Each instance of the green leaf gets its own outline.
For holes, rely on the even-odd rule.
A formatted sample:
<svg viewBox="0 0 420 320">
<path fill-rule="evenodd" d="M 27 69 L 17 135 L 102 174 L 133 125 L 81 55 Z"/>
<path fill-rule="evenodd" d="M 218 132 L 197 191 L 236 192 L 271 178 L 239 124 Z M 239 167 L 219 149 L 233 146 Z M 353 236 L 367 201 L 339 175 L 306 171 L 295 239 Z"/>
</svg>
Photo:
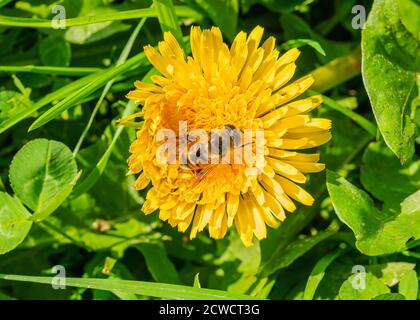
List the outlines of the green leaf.
<svg viewBox="0 0 420 320">
<path fill-rule="evenodd" d="M 406 273 L 414 269 L 415 265 L 414 263 L 402 262 L 390 262 L 382 264 L 376 264 L 367 266 L 367 270 L 374 275 L 388 286 L 391 287 L 395 285 L 404 277 Z"/>
<path fill-rule="evenodd" d="M 410 215 L 418 215 L 420 211 L 420 190 L 417 191 L 405 199 L 401 204 L 402 213 L 405 214 Z M 413 218 L 413 224 L 415 220 Z M 414 218 L 414 217 L 415 216 L 411 217 Z"/>
<path fill-rule="evenodd" d="M 342 250 L 338 250 L 327 255 L 323 257 L 317 262 L 310 275 L 306 284 L 305 291 L 302 299 L 309 300 L 313 299 L 315 293 L 318 286 L 324 277 L 326 270 L 331 263 L 339 256 L 345 251 Z"/>
<path fill-rule="evenodd" d="M 109 37 L 117 33 L 125 31 L 130 29 L 130 25 L 124 24 L 118 21 L 108 21 L 110 22 L 105 22 L 86 25 L 80 26 L 75 26 L 70 28 L 66 31 L 64 36 L 65 40 L 73 44 L 87 44 L 99 41 Z"/>
<path fill-rule="evenodd" d="M 238 0 L 214 0 L 210 1 L 204 0 L 194 0 L 195 3 L 204 10 L 215 24 L 220 28 L 222 33 L 226 35 L 229 40 L 232 41 L 237 33 L 238 15 L 239 7 Z"/>
<path fill-rule="evenodd" d="M 284 43 L 280 46 L 280 49 L 284 50 L 288 50 L 294 48 L 299 48 L 303 46 L 307 45 L 311 47 L 324 56 L 326 55 L 326 54 L 320 43 L 314 40 L 308 39 L 294 39 L 288 41 Z"/>
<path fill-rule="evenodd" d="M 374 300 L 405 300 L 405 297 L 402 295 L 398 293 L 388 293 L 384 294 L 381 294 L 371 299 Z"/>
<path fill-rule="evenodd" d="M 414 153 L 414 142 L 417 134 L 417 130 L 414 120 L 415 99 L 419 94 L 419 87 L 418 76 L 420 60 L 416 58 L 418 54 L 419 42 L 406 28 L 401 21 L 398 3 L 408 3 L 409 0 L 402 1 L 392 0 L 379 0 L 374 2 L 372 9 L 362 34 L 362 72 L 364 81 L 380 131 L 386 143 L 399 159 L 403 163 L 411 159 Z M 411 26 L 411 18 L 407 17 L 403 19 L 409 19 Z M 414 21 L 418 21 L 418 17 Z"/>
<path fill-rule="evenodd" d="M 406 243 L 411 237 L 420 238 L 420 190 L 406 199 L 401 205 L 401 213 L 391 220 L 386 212 L 381 212 L 375 207 L 373 202 L 367 193 L 361 190 L 333 172 L 329 171 L 327 174 L 327 187 L 336 213 L 340 220 L 351 228 L 354 233 L 357 241 L 355 246 L 363 253 L 369 255 L 379 255 L 403 251 L 406 247 Z"/>
<path fill-rule="evenodd" d="M 374 205 L 372 200 L 367 193 L 359 189 L 350 183 L 344 178 L 331 171 L 327 171 L 327 187 L 336 213 L 342 222 L 349 226 L 354 232 L 358 242 L 367 241 L 374 236 L 380 226 L 381 213 Z"/>
<path fill-rule="evenodd" d="M 23 109 L 31 105 L 29 97 L 22 94 L 14 91 L 10 91 L 6 90 L 7 91 L 0 91 L 0 125 L 4 119 L 7 119 L 17 114 Z"/>
<path fill-rule="evenodd" d="M 154 279 L 158 282 L 174 284 L 180 284 L 181 282 L 177 271 L 175 267 L 168 257 L 165 249 L 162 245 L 153 243 L 144 243 L 134 246 L 141 251 L 145 258 L 147 267 Z"/>
<path fill-rule="evenodd" d="M 11 164 L 9 174 L 12 187 L 18 197 L 21 201 L 35 212 L 38 217 L 45 217 L 59 205 L 59 201 L 64 200 L 64 196 L 69 194 L 69 184 L 71 189 L 74 184 L 77 173 L 77 166 L 71 152 L 66 145 L 60 142 L 43 139 L 35 139 L 26 144 L 15 156 Z"/>
<path fill-rule="evenodd" d="M 272 257 L 263 265 L 261 273 L 263 276 L 267 276 L 273 273 L 278 270 L 286 267 L 290 265 L 297 259 L 306 253 L 319 243 L 333 235 L 335 233 L 324 231 L 326 232 L 321 232 L 313 236 L 302 239 L 297 240 L 288 245 L 285 250 L 278 251 L 273 253 Z"/>
<path fill-rule="evenodd" d="M 382 143 L 378 142 L 376 143 L 371 143 L 365 151 L 363 157 L 363 163 L 361 169 L 361 181 L 364 187 L 376 198 L 384 202 L 388 206 L 397 207 L 398 211 L 401 201 L 414 192 L 420 189 L 420 160 L 411 161 L 403 166 L 388 148 Z"/>
<path fill-rule="evenodd" d="M 399 14 L 402 22 L 408 31 L 412 33 L 419 41 L 420 39 L 420 24 L 419 20 L 420 14 L 420 3 L 416 0 L 397 0 L 398 4 Z"/>
<path fill-rule="evenodd" d="M 414 270 L 410 270 L 402 277 L 400 282 L 399 285 L 399 293 L 403 295 L 404 295 L 407 300 L 417 300 L 418 290 L 419 286 L 419 282 L 416 271 Z"/>
<path fill-rule="evenodd" d="M 230 242 L 223 255 L 219 259 L 218 263 L 227 263 L 227 261 L 238 261 L 238 265 L 236 269 L 236 276 L 233 272 L 229 272 L 229 275 L 234 282 L 229 282 L 228 289 L 230 292 L 243 293 L 247 292 L 257 279 L 255 275 L 259 270 L 261 259 L 261 250 L 259 241 L 252 246 L 246 248 L 240 239 L 240 238 L 236 232 L 232 232 L 230 236 Z"/>
<path fill-rule="evenodd" d="M 0 191 L 0 254 L 3 254 L 12 250 L 18 246 L 26 237 L 31 227 L 32 223 L 29 219 L 31 216 L 29 212 L 25 208 L 18 199 L 14 198 L 8 194 Z"/>
<path fill-rule="evenodd" d="M 117 290 L 146 296 L 163 298 L 168 299 L 206 300 L 224 300 L 228 299 L 241 300 L 254 300 L 252 296 L 231 293 L 224 291 L 210 289 L 190 287 L 186 286 L 139 281 L 106 279 L 84 278 L 74 278 L 66 277 L 66 286 L 74 287 L 95 289 L 109 291 Z M 29 282 L 51 285 L 53 277 L 44 277 L 17 275 L 10 275 L 0 274 L 0 279 L 7 280 Z"/>
<path fill-rule="evenodd" d="M 370 273 L 358 273 L 349 277 L 342 285 L 339 292 L 339 296 L 341 300 L 369 300 L 374 298 L 379 295 L 386 294 L 390 293 L 390 289 L 381 281 Z"/>
<path fill-rule="evenodd" d="M 306 1 L 304 0 L 251 0 L 239 0 L 241 1 L 241 5 L 244 11 L 248 12 L 251 6 L 255 4 L 261 4 L 273 11 L 281 13 L 289 12 L 293 11 L 296 7 L 304 3 Z"/>
<path fill-rule="evenodd" d="M 36 221 L 40 221 L 45 219 L 57 209 L 68 197 L 70 195 L 82 172 L 80 171 L 69 184 L 65 186 L 43 207 L 39 210 L 34 212 L 33 217 L 32 215 L 32 220 Z"/>
<path fill-rule="evenodd" d="M 255 274 L 258 270 L 261 261 L 261 257 L 260 242 L 256 243 L 250 247 L 245 247 L 237 234 L 233 233 L 230 239 L 230 243 L 225 252 L 225 256 L 220 258 L 222 262 L 223 260 L 231 258 L 240 262 L 238 266 L 238 271 L 244 274 Z"/>
<path fill-rule="evenodd" d="M 71 48 L 69 44 L 61 37 L 57 36 L 50 36 L 45 38 L 40 42 L 39 47 L 39 51 L 41 60 L 44 65 L 49 66 L 62 67 L 66 67 L 70 65 L 71 53 Z"/>
</svg>

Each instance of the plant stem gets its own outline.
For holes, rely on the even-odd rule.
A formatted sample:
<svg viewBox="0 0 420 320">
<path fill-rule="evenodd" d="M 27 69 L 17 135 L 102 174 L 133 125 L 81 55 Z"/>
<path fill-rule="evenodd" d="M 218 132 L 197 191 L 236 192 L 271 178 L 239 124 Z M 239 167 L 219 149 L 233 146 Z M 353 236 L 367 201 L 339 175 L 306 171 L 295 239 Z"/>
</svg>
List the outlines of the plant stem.
<svg viewBox="0 0 420 320">
<path fill-rule="evenodd" d="M 56 227 L 45 220 L 41 221 L 43 222 L 39 222 L 39 225 L 44 228 L 48 229 L 52 229 L 51 230 L 65 238 L 74 244 L 78 245 L 78 246 L 87 250 L 90 251 L 83 243 L 73 238 L 64 232 L 63 232 Z"/>
<path fill-rule="evenodd" d="M 342 106 L 334 100 L 325 96 L 322 96 L 325 105 L 343 114 L 348 117 L 354 121 L 362 128 L 366 131 L 373 137 L 375 137 L 377 133 L 377 126 L 359 114 L 347 108 Z M 309 89 L 308 94 L 315 95 L 318 93 Z"/>
</svg>

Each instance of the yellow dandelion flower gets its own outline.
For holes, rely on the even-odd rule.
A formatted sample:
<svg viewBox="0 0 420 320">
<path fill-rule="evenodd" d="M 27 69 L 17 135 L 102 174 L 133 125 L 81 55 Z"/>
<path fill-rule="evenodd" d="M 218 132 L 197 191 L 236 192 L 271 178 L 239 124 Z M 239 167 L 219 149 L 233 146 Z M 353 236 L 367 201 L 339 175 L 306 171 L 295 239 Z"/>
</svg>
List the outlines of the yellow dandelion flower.
<svg viewBox="0 0 420 320">
<path fill-rule="evenodd" d="M 130 147 L 129 173 L 139 174 L 134 186 L 139 191 L 151 184 L 142 210 L 146 215 L 159 210 L 159 218 L 184 233 L 189 227 L 191 240 L 208 225 L 209 235 L 214 239 L 224 238 L 228 228 L 234 224 L 243 243 L 247 246 L 252 245 L 254 234 L 257 239 L 266 238 L 266 226 L 275 227 L 286 218 L 285 212 L 293 212 L 296 208 L 294 200 L 310 207 L 314 201 L 311 195 L 298 185 L 306 182 L 306 173 L 321 172 L 325 166 L 319 162 L 319 155 L 303 153 L 298 150 L 317 147 L 331 139 L 330 120 L 310 117 L 307 113 L 322 104 L 321 96 L 317 96 L 296 100 L 314 81 L 311 76 L 306 76 L 288 84 L 294 74 L 299 51 L 294 48 L 281 55 L 276 48 L 274 38 L 270 37 L 261 44 L 264 29 L 258 26 L 248 35 L 243 31 L 237 35 L 230 48 L 224 43 L 219 29 L 204 30 L 192 26 L 190 38 L 192 56 L 187 57 L 171 33 L 164 33 L 164 41 L 160 42 L 157 50 L 150 46 L 144 48 L 145 54 L 161 75 L 152 76 L 152 84 L 136 82 L 135 87 L 127 96 L 143 106 L 141 111 L 121 121 L 127 121 L 139 117 L 143 117 L 143 124 L 137 132 L 137 137 Z M 240 161 L 231 161 L 237 154 Z"/>
</svg>

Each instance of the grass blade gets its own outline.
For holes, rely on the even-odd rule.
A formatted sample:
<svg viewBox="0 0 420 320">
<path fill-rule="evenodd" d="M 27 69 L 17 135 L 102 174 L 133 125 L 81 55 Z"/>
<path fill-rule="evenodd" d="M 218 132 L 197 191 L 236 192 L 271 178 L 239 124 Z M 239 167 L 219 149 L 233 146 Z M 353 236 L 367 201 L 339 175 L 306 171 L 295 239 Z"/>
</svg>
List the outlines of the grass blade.
<svg viewBox="0 0 420 320">
<path fill-rule="evenodd" d="M 348 117 L 354 121 L 361 127 L 368 132 L 371 136 L 375 137 L 377 133 L 377 126 L 359 114 L 347 108 L 342 106 L 338 103 L 332 99 L 325 96 L 322 96 L 325 105 L 343 114 Z M 308 91 L 308 93 L 312 95 L 315 94 L 315 95 L 319 94 L 319 93 L 312 91 Z"/>
<path fill-rule="evenodd" d="M 214 22 L 214 25 L 219 27 L 223 34 L 232 43 L 237 32 L 238 20 L 239 12 L 239 8 L 242 4 L 240 0 L 214 0 L 210 1 L 206 0 L 194 0 L 194 4 L 205 12 L 210 19 Z"/>
<path fill-rule="evenodd" d="M 231 293 L 224 291 L 176 285 L 139 281 L 88 278 L 66 278 L 66 286 L 74 287 L 95 289 L 109 291 L 117 291 L 132 293 L 152 297 L 171 299 L 206 300 L 225 300 L 229 299 L 242 300 L 247 300 L 256 299 L 251 296 Z M 27 282 L 52 285 L 54 277 L 23 276 L 25 275 L 10 275 L 0 274 L 0 279 L 7 280 Z"/>
<path fill-rule="evenodd" d="M 172 34 L 177 40 L 180 45 L 183 46 L 183 39 L 182 33 L 179 22 L 178 23 L 177 13 L 173 4 L 171 0 L 153 0 L 153 4 L 155 9 L 157 13 L 158 19 L 163 33 L 164 32 L 171 32 Z M 185 47 L 184 50 L 185 52 Z"/>
<path fill-rule="evenodd" d="M 71 196 L 75 198 L 82 194 L 88 192 L 94 185 L 102 175 L 106 167 L 115 145 L 124 128 L 122 125 L 116 131 L 110 144 L 105 152 L 94 168 L 86 178 L 79 184 L 75 188 Z M 122 117 L 128 116 L 130 114 L 135 110 L 136 106 L 133 101 L 129 101 L 126 108 L 123 113 Z"/>
<path fill-rule="evenodd" d="M 338 257 L 343 254 L 344 250 L 339 250 L 325 256 L 318 261 L 312 271 L 308 279 L 305 289 L 303 299 L 306 300 L 312 300 L 319 284 L 322 280 L 324 278 L 325 272 L 329 265 Z"/>
<path fill-rule="evenodd" d="M 112 78 L 106 85 L 102 92 L 100 97 L 95 106 L 91 116 L 88 123 L 83 132 L 73 152 L 74 157 L 75 156 L 83 143 L 84 140 L 93 123 L 95 117 L 104 99 L 108 93 L 117 78 Z M 116 63 L 116 66 L 122 65 L 127 59 L 130 53 L 133 46 L 134 42 L 145 23 L 148 18 L 143 18 L 136 27 L 123 49 Z"/>
<path fill-rule="evenodd" d="M 96 166 L 88 176 L 78 185 L 77 185 L 72 194 L 73 197 L 77 197 L 84 193 L 88 192 L 96 183 L 103 173 L 106 167 L 111 154 L 116 143 L 124 128 L 122 125 L 116 131 L 110 144 L 105 152 L 101 158 L 98 162 Z M 129 101 L 122 115 L 122 119 L 123 118 L 133 113 L 137 106 L 133 101 Z M 143 77 L 142 81 L 146 82 L 150 77 L 151 75 L 156 74 L 156 69 L 153 68 Z"/>
<path fill-rule="evenodd" d="M 84 83 L 82 87 L 78 88 L 78 90 L 69 95 L 44 113 L 30 126 L 29 131 L 36 129 L 44 125 L 54 119 L 81 99 L 84 98 L 100 88 L 113 78 L 129 70 L 135 66 L 139 66 L 143 64 L 148 64 L 148 61 L 144 53 L 141 53 L 129 59 L 123 65 L 116 66 L 98 74 L 92 74 L 96 76 L 94 81 L 89 81 L 89 83 Z"/>
<path fill-rule="evenodd" d="M 154 243 L 140 243 L 134 247 L 141 252 L 145 259 L 147 267 L 152 276 L 155 281 L 167 283 L 177 284 L 181 283 L 178 273 L 173 263 L 169 258 L 167 253 L 163 245 Z"/>
<path fill-rule="evenodd" d="M 104 70 L 100 68 L 74 67 L 63 67 L 43 66 L 39 66 L 27 65 L 25 66 L 0 66 L 0 72 L 22 72 L 27 73 L 46 74 L 50 75 L 71 76 L 82 76 L 90 74 Z"/>
<path fill-rule="evenodd" d="M 297 259 L 306 253 L 319 243 L 327 239 L 332 236 L 335 232 L 328 231 L 324 231 L 312 236 L 306 237 L 306 238 L 297 240 L 289 244 L 286 248 L 287 249 L 274 252 L 270 259 L 264 264 L 260 267 L 262 276 L 269 276 L 277 271 L 290 265 Z"/>
<path fill-rule="evenodd" d="M 77 80 L 45 96 L 37 102 L 33 104 L 29 107 L 24 109 L 20 112 L 4 121 L 1 125 L 0 130 L 0 134 L 13 126 L 24 119 L 30 116 L 37 111 L 48 104 L 54 101 L 62 99 L 80 88 L 93 81 L 100 73 L 94 73 Z"/>
<path fill-rule="evenodd" d="M 117 21 L 150 17 L 157 17 L 157 13 L 155 9 L 151 8 L 146 8 L 140 9 L 126 11 L 107 13 L 101 15 L 72 18 L 63 20 L 65 24 L 66 28 L 71 27 L 97 23 L 111 21 Z M 52 28 L 53 26 L 50 19 L 26 18 L 3 16 L 0 15 L 0 26 L 26 27 L 35 28 Z M 197 11 L 185 6 L 176 6 L 174 9 L 177 16 L 183 17 L 195 20 L 199 20 L 203 17 Z"/>
<path fill-rule="evenodd" d="M 99 78 L 106 74 L 113 69 L 111 68 L 96 73 L 90 74 L 71 83 L 53 92 L 48 94 L 35 103 L 13 116 L 3 122 L 0 127 L 0 134 L 7 130 L 19 122 L 35 113 L 40 109 L 52 102 L 60 100 L 73 95 L 80 89 L 94 82 Z M 148 61 L 142 53 L 130 59 L 130 63 L 125 66 L 121 66 L 121 74 L 129 70 L 148 64 Z M 94 92 L 95 90 L 87 93 L 89 94 Z"/>
<path fill-rule="evenodd" d="M 19 122 L 35 113 L 35 112 L 52 102 L 62 100 L 47 111 L 52 118 L 47 121 L 44 119 L 38 123 L 34 122 L 29 130 L 30 131 L 35 129 L 52 120 L 53 118 L 77 103 L 82 103 L 84 98 L 87 98 L 98 89 L 104 85 L 110 80 L 116 76 L 123 76 L 127 72 L 142 67 L 150 65 L 150 63 L 143 52 L 126 61 L 124 64 L 107 69 L 100 72 L 94 73 L 77 80 L 45 96 L 34 104 L 2 122 L 0 126 L 0 134 L 4 132 Z M 188 38 L 185 36 L 184 40 Z M 47 117 L 44 113 L 43 116 Z"/>
<path fill-rule="evenodd" d="M 4 6 L 13 1 L 14 0 L 0 0 L 0 8 Z"/>
<path fill-rule="evenodd" d="M 312 47 L 315 51 L 324 56 L 326 56 L 325 50 L 322 47 L 320 43 L 314 40 L 310 39 L 294 39 L 286 42 L 281 45 L 280 48 L 282 50 L 288 50 L 294 48 L 299 48 L 306 45 Z"/>
</svg>

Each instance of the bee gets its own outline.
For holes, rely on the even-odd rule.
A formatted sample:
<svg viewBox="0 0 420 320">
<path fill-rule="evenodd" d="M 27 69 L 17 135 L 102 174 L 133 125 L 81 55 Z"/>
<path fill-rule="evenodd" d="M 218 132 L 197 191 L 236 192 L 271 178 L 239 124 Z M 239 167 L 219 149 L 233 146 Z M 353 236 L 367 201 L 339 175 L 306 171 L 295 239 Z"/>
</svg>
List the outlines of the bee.
<svg viewBox="0 0 420 320">
<path fill-rule="evenodd" d="M 225 125 L 222 129 L 212 130 L 210 134 L 210 138 L 207 143 L 199 142 L 193 145 L 188 152 L 188 166 L 193 172 L 197 174 L 197 180 L 193 187 L 196 187 L 208 175 L 216 169 L 218 163 L 224 163 L 228 155 L 230 160 L 234 158 L 235 149 L 242 147 L 242 132 L 233 125 Z"/>
</svg>

